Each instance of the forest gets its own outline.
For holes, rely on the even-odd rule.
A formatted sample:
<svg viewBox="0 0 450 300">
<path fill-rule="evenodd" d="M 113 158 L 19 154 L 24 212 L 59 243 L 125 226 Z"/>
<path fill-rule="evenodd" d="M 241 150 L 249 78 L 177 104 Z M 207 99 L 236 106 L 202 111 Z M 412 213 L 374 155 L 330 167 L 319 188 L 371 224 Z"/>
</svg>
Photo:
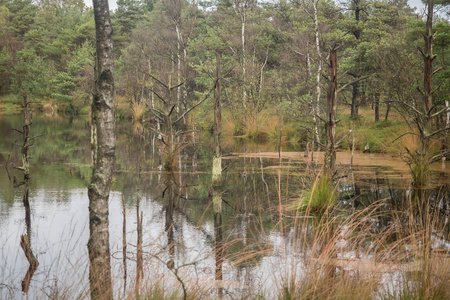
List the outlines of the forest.
<svg viewBox="0 0 450 300">
<path fill-rule="evenodd" d="M 423 10 L 411 8 L 406 0 L 285 0 L 267 1 L 245 0 L 116 0 L 117 8 L 110 11 L 107 0 L 94 0 L 91 8 L 82 0 L 0 0 L 0 261 L 0 298 L 186 299 L 449 299 L 450 275 L 450 2 L 446 0 L 423 0 Z"/>
<path fill-rule="evenodd" d="M 115 103 L 118 119 L 149 120 L 154 117 L 150 110 L 163 104 L 157 96 L 164 88 L 159 82 L 176 87 L 172 100 L 179 116 L 206 95 L 213 84 L 217 51 L 224 74 L 223 89 L 224 129 L 227 133 L 265 139 L 276 136 L 281 124 L 286 124 L 285 137 L 294 142 L 304 142 L 311 137 L 323 141 L 323 128 L 320 124 L 326 99 L 327 56 L 331 45 L 338 45 L 338 103 L 343 112 L 349 110 L 352 120 L 360 116 L 359 108 L 370 106 L 373 110 L 372 120 L 389 121 L 389 108 L 400 101 L 413 106 L 422 95 L 416 90 L 422 87 L 422 58 L 417 49 L 424 43 L 425 19 L 414 12 L 405 1 L 349 1 L 340 6 L 332 1 L 285 1 L 262 3 L 247 1 L 190 2 L 186 1 L 118 1 L 116 11 L 111 13 L 116 79 L 116 98 Z M 1 69 L 0 88 L 1 108 L 4 113 L 20 110 L 20 97 L 25 93 L 39 105 L 39 110 L 68 115 L 89 114 L 94 81 L 95 37 L 93 11 L 80 0 L 49 1 L 3 1 L 1 8 L 2 23 L 0 65 Z M 443 68 L 433 76 L 433 86 L 440 87 L 433 94 L 436 110 L 444 107 L 450 91 L 449 48 L 449 36 L 448 11 L 444 10 L 434 18 L 433 54 L 437 56 L 433 63 L 435 70 Z M 192 113 L 190 124 L 196 124 L 204 130 L 212 129 L 211 98 Z M 444 114 L 436 120 L 438 127 L 446 122 Z M 356 146 L 364 149 L 367 143 L 361 142 Z"/>
</svg>

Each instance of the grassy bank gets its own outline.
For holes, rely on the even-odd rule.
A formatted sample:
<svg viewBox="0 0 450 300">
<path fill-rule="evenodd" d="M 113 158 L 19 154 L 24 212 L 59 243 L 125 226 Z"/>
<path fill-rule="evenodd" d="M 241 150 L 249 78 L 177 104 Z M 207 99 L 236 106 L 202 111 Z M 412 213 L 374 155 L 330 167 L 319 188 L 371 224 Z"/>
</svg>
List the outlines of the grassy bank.
<svg viewBox="0 0 450 300">
<path fill-rule="evenodd" d="M 397 154 L 403 150 L 402 144 L 406 143 L 406 137 L 395 143 L 392 141 L 397 137 L 406 132 L 410 131 L 402 116 L 395 110 L 391 109 L 388 120 L 384 120 L 385 110 L 380 110 L 381 121 L 374 122 L 374 112 L 370 107 L 366 106 L 360 107 L 358 119 L 350 119 L 350 109 L 345 106 L 340 106 L 338 110 L 338 117 L 341 121 L 337 125 L 337 139 L 342 142 L 338 145 L 342 149 L 351 149 L 354 143 L 355 150 L 367 150 L 370 152 L 379 152 Z M 276 109 L 266 109 L 257 114 L 249 114 L 246 116 L 236 115 L 229 111 L 223 112 L 223 134 L 226 136 L 239 136 L 255 142 L 266 142 L 270 140 L 285 143 L 287 142 L 297 144 L 302 151 L 306 148 L 307 143 L 311 141 L 313 123 L 311 117 L 293 118 L 284 118 L 276 113 Z M 209 130 L 212 125 L 212 118 L 207 114 L 201 123 L 204 130 Z M 323 140 L 323 125 L 319 130 Z"/>
<path fill-rule="evenodd" d="M 395 110 L 391 109 L 388 120 L 384 121 L 385 107 L 380 107 L 380 116 L 382 121 L 374 122 L 374 111 L 368 106 L 360 106 L 359 111 L 359 117 L 355 119 L 350 119 L 350 108 L 342 105 L 338 107 L 338 117 L 341 121 L 337 125 L 337 140 L 341 140 L 339 147 L 343 149 L 350 149 L 354 146 L 355 150 L 367 150 L 371 152 L 379 152 L 397 154 L 403 151 L 403 144 L 412 144 L 411 137 L 405 137 L 393 144 L 394 139 L 409 130 L 404 118 Z M 299 118 L 282 116 L 275 108 L 261 110 L 258 114 L 252 111 L 242 113 L 228 109 L 224 109 L 222 127 L 223 136 L 241 137 L 253 142 L 262 143 L 270 142 L 275 143 L 290 143 L 296 145 L 297 149 L 304 150 L 308 142 L 311 142 L 312 130 L 312 117 L 303 115 Z M 133 120 L 148 120 L 153 118 L 144 104 L 132 103 L 127 102 L 123 97 L 118 96 L 116 109 L 118 118 Z M 206 131 L 212 131 L 213 119 L 212 110 L 203 108 L 193 112 L 192 116 L 188 119 L 192 127 Z M 57 104 L 52 99 L 38 101 L 34 105 L 34 109 L 48 115 L 58 114 L 72 116 L 72 108 L 62 104 Z M 16 96 L 9 95 L 0 97 L 0 114 L 21 114 L 22 107 Z M 77 115 L 89 115 L 91 105 L 87 104 L 77 109 Z M 323 125 L 320 129 L 323 140 Z M 348 134 L 351 130 L 352 135 Z"/>
</svg>

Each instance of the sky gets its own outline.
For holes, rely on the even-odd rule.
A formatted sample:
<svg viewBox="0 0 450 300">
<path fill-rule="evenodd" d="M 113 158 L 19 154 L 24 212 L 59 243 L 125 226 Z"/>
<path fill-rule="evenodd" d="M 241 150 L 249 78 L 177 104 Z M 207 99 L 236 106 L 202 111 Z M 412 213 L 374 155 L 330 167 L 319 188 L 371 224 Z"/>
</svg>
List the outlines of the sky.
<svg viewBox="0 0 450 300">
<path fill-rule="evenodd" d="M 410 7 L 416 7 L 419 11 L 416 12 L 420 13 L 421 11 L 419 10 L 423 10 L 424 6 L 421 0 L 408 0 L 408 3 Z M 108 0 L 110 9 L 114 11 L 117 7 L 116 0 Z M 92 7 L 92 0 L 84 0 L 85 4 L 90 7 Z"/>
</svg>

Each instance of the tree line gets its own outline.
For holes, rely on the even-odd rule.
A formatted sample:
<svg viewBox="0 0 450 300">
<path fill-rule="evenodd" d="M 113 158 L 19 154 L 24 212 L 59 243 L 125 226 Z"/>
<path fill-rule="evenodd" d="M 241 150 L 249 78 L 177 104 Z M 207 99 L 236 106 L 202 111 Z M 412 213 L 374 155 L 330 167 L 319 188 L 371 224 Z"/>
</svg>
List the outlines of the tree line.
<svg viewBox="0 0 450 300">
<path fill-rule="evenodd" d="M 183 0 L 119 0 L 115 11 L 111 13 L 116 75 L 116 106 L 121 116 L 139 119 L 146 116 L 157 119 L 156 115 L 166 106 L 178 120 L 190 108 L 209 93 L 214 80 L 217 56 L 223 70 L 222 90 L 224 110 L 228 111 L 234 125 L 234 134 L 242 133 L 258 120 L 258 115 L 268 110 L 282 116 L 284 122 L 303 120 L 309 122 L 317 139 L 323 139 L 321 121 L 326 104 L 327 74 L 326 66 L 329 47 L 339 44 L 337 78 L 340 105 L 349 106 L 353 118 L 359 117 L 358 106 L 370 104 L 374 107 L 375 120 L 379 120 L 379 106 L 401 101 L 417 107 L 421 97 L 417 90 L 421 88 L 423 64 L 418 48 L 422 45 L 425 32 L 425 18 L 416 14 L 403 0 L 388 1 L 348 0 L 343 5 L 327 0 L 259 2 L 252 0 L 187 1 Z M 3 0 L 0 5 L 0 95 L 28 96 L 45 108 L 73 114 L 88 112 L 94 86 L 95 52 L 95 27 L 92 9 L 85 6 L 82 0 Z M 449 49 L 450 39 L 450 28 L 445 10 L 433 23 L 433 53 L 437 56 L 433 63 L 436 69 L 443 69 L 433 77 L 433 85 L 440 88 L 434 92 L 434 105 L 443 107 L 450 91 Z M 212 127 L 212 108 L 204 106 L 197 113 L 199 123 Z M 444 115 L 435 122 L 445 122 Z"/>
</svg>

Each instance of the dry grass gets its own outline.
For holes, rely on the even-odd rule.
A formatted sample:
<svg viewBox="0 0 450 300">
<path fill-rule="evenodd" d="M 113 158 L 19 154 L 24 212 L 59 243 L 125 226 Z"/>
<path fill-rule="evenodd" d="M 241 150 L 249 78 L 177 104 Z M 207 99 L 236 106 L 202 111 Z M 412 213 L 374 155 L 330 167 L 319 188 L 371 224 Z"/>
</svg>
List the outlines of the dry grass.
<svg viewBox="0 0 450 300">
<path fill-rule="evenodd" d="M 223 119 L 222 124 L 222 131 L 224 136 L 244 136 L 252 140 L 262 142 L 274 137 L 279 134 L 281 123 L 278 115 L 272 110 L 266 109 L 258 113 L 249 110 L 244 116 L 237 116 L 231 112 L 224 112 L 222 116 Z"/>
<path fill-rule="evenodd" d="M 258 141 L 267 141 L 270 137 L 274 137 L 280 130 L 281 124 L 279 117 L 275 111 L 266 109 L 258 113 L 255 113 L 251 111 L 247 112 L 247 113 L 244 119 L 244 125 L 245 135 L 249 138 Z"/>
<path fill-rule="evenodd" d="M 142 120 L 142 118 L 145 112 L 146 108 L 145 109 L 145 104 L 140 102 L 132 102 L 130 103 L 130 107 L 131 115 L 132 119 L 137 121 Z"/>
</svg>

